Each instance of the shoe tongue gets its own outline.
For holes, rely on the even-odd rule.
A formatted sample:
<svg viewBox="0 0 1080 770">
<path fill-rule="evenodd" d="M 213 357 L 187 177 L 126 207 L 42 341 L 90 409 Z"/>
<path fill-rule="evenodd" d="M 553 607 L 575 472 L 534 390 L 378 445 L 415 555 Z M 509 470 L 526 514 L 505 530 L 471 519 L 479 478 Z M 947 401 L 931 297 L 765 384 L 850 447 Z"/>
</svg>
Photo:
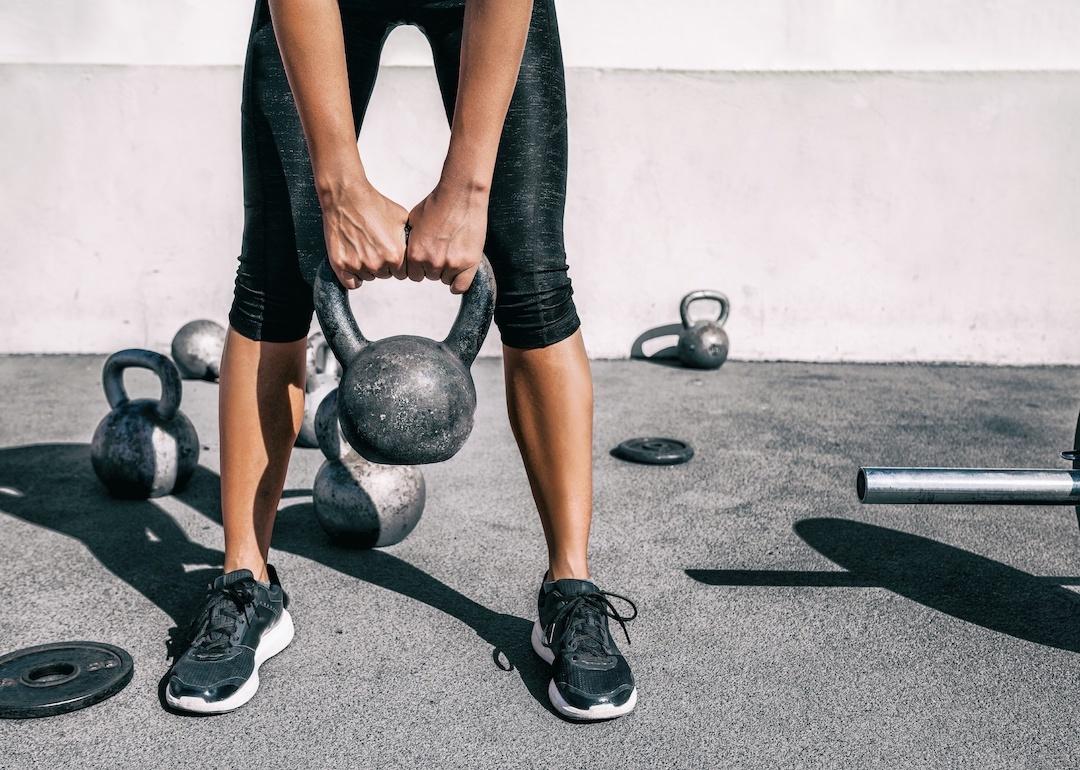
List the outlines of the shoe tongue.
<svg viewBox="0 0 1080 770">
<path fill-rule="evenodd" d="M 569 579 L 561 579 L 553 582 L 553 590 L 557 591 L 562 595 L 566 597 L 578 596 L 588 594 L 595 593 L 599 590 L 595 584 L 589 580 Z"/>
<path fill-rule="evenodd" d="M 244 569 L 240 569 L 219 576 L 214 580 L 212 588 L 216 590 L 222 589 L 240 582 L 247 581 L 254 582 L 253 574 L 250 570 Z"/>
</svg>

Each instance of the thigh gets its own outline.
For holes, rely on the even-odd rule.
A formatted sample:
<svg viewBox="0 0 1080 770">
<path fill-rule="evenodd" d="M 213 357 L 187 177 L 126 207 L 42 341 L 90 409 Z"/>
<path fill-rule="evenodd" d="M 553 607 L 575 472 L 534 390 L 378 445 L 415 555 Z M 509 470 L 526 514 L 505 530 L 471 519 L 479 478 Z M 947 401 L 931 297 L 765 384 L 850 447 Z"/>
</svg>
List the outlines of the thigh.
<svg viewBox="0 0 1080 770">
<path fill-rule="evenodd" d="M 492 184 L 486 252 L 496 274 L 500 298 L 496 313 L 522 301 L 526 296 L 570 294 L 563 234 L 567 162 L 567 122 L 563 63 L 553 0 L 535 0 L 530 28 L 518 78 L 503 128 Z M 441 92 L 448 117 L 452 120 L 459 70 L 463 6 L 432 2 L 426 5 L 416 21 L 431 42 Z"/>
<path fill-rule="evenodd" d="M 326 256 L 321 214 L 305 137 L 277 44 L 266 0 L 258 0 L 245 65 L 242 107 L 244 127 L 245 207 L 249 200 L 262 204 L 262 222 L 276 221 L 276 237 L 281 237 L 285 220 L 291 224 L 291 251 L 294 273 L 299 273 L 308 284 Z M 341 5 L 353 119 L 358 134 L 375 82 L 383 43 L 393 25 L 367 3 L 351 2 Z M 266 270 L 279 270 L 279 265 L 267 265 Z"/>
</svg>

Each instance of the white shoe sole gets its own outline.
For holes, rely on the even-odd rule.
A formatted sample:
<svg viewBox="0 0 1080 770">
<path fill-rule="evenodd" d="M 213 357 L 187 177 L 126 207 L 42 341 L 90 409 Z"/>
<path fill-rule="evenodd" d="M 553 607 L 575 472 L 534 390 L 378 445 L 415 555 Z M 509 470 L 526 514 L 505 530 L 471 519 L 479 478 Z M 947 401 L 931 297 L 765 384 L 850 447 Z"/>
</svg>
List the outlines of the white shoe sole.
<svg viewBox="0 0 1080 770">
<path fill-rule="evenodd" d="M 166 701 L 171 707 L 184 711 L 205 714 L 219 714 L 235 710 L 252 699 L 259 686 L 259 667 L 267 660 L 284 650 L 294 638 L 294 625 L 287 610 L 283 610 L 282 614 L 278 622 L 264 633 L 255 652 L 254 670 L 250 678 L 234 693 L 228 697 L 219 701 L 210 702 L 196 696 L 188 696 L 174 697 L 166 686 Z"/>
<path fill-rule="evenodd" d="M 636 707 L 637 699 L 637 691 L 635 687 L 627 701 L 621 705 L 601 704 L 588 709 L 581 709 L 567 703 L 559 691 L 554 680 L 550 680 L 548 688 L 548 696 L 552 705 L 559 713 L 568 718 L 581 721 L 596 721 L 612 719 L 628 714 Z M 554 661 L 554 652 L 543 643 L 543 630 L 538 620 L 534 622 L 531 637 L 531 642 L 534 652 L 550 666 Z"/>
</svg>

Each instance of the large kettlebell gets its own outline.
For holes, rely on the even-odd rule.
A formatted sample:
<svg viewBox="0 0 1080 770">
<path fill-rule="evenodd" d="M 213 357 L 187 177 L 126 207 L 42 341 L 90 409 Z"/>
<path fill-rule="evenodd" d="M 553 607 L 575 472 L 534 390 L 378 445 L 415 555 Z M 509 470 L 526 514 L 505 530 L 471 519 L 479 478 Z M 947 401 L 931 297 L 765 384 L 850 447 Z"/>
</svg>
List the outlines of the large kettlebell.
<svg viewBox="0 0 1080 770">
<path fill-rule="evenodd" d="M 342 443 L 336 416 L 336 390 L 322 400 L 317 419 L 319 444 L 327 458 L 316 475 L 312 490 L 314 511 L 321 526 L 336 544 L 359 547 L 382 547 L 398 543 L 410 534 L 421 518 L 426 498 L 425 480 L 419 468 L 405 465 L 381 465 L 369 462 Z"/>
<path fill-rule="evenodd" d="M 338 396 L 338 417 L 345 440 L 361 455 L 374 463 L 414 465 L 441 462 L 451 457 L 460 449 L 471 432 L 476 402 L 475 388 L 469 369 L 482 344 L 491 323 L 495 299 L 495 279 L 486 258 L 480 264 L 470 288 L 463 294 L 460 308 L 449 335 L 441 342 L 418 336 L 401 335 L 370 342 L 361 333 L 348 302 L 347 290 L 339 283 L 328 262 L 322 264 L 314 282 L 314 303 L 324 335 L 344 369 Z"/>
<path fill-rule="evenodd" d="M 171 353 L 182 376 L 187 379 L 218 380 L 226 335 L 226 329 L 212 320 L 194 320 L 181 327 L 172 340 Z"/>
<path fill-rule="evenodd" d="M 105 394 L 112 410 L 98 425 L 92 438 L 91 457 L 94 471 L 114 497 L 144 499 L 169 494 L 182 488 L 190 478 L 197 464 L 200 450 L 198 436 L 191 422 L 179 409 L 182 393 L 181 378 L 175 365 L 165 356 L 148 350 L 129 349 L 116 352 L 106 360 L 102 375 Z M 162 382 L 160 400 L 148 399 L 129 400 L 123 384 L 123 370 L 132 367 L 145 368 L 154 372 Z"/>
<path fill-rule="evenodd" d="M 727 320 L 730 309 L 730 303 L 726 295 L 717 291 L 699 290 L 687 294 L 680 303 L 680 312 L 683 328 L 679 335 L 677 345 L 678 356 L 685 366 L 702 369 L 718 369 L 726 360 L 729 349 L 729 342 L 727 334 L 722 328 Z M 692 303 L 702 299 L 714 300 L 720 304 L 720 315 L 714 320 L 699 320 L 692 323 L 689 317 L 689 308 Z"/>
</svg>

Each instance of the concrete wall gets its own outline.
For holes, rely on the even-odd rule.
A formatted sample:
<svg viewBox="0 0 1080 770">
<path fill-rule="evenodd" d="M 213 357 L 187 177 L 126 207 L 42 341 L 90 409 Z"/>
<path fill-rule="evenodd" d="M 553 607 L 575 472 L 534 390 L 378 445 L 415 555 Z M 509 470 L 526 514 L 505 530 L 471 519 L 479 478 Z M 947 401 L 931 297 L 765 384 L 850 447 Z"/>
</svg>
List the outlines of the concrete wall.
<svg viewBox="0 0 1080 770">
<path fill-rule="evenodd" d="M 571 111 L 571 170 L 567 248 L 591 354 L 624 357 L 638 332 L 676 319 L 678 298 L 693 287 L 717 287 L 731 296 L 733 356 L 750 359 L 986 361 L 1000 363 L 1080 363 L 1075 323 L 1080 275 L 1080 131 L 1080 5 L 1070 2 L 791 2 L 578 0 L 560 3 Z M 0 128 L 0 278 L 7 300 L 0 309 L 0 352 L 107 351 L 132 344 L 163 348 L 179 324 L 196 317 L 224 318 L 241 230 L 238 92 L 250 4 L 231 0 L 98 0 L 8 0 L 0 10 L 0 100 L 9 107 Z M 387 193 L 409 206 L 434 184 L 448 136 L 422 39 L 409 29 L 393 34 L 360 147 L 373 177 Z M 455 306 L 438 286 L 385 282 L 361 290 L 353 300 L 366 331 L 376 336 L 403 331 L 442 334 Z"/>
</svg>

